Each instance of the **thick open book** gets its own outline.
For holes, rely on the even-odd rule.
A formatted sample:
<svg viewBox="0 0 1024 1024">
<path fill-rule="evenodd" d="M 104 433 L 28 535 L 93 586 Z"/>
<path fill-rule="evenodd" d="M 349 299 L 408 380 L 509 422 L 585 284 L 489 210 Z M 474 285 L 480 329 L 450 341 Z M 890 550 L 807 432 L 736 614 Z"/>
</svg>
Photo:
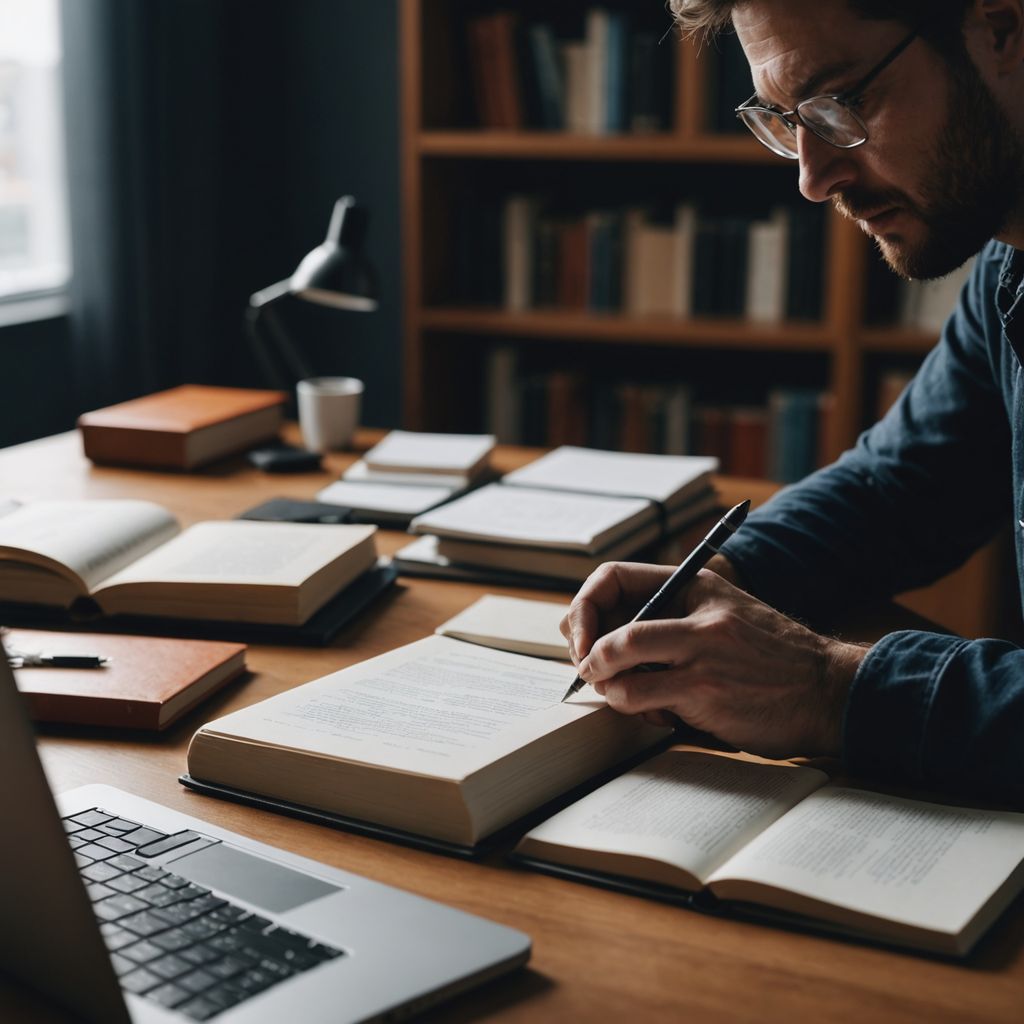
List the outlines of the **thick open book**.
<svg viewBox="0 0 1024 1024">
<path fill-rule="evenodd" d="M 127 615 L 199 619 L 294 626 L 303 624 L 336 595 L 376 563 L 374 527 L 230 521 L 203 522 L 182 530 L 174 517 L 156 503 L 132 500 L 33 501 L 0 518 L 0 602 L 49 606 L 65 609 L 91 602 L 105 616 Z"/>
<path fill-rule="evenodd" d="M 431 636 L 286 692 L 202 726 L 190 742 L 186 782 L 206 783 L 292 807 L 310 809 L 352 822 L 367 822 L 407 836 L 419 836 L 467 849 L 563 793 L 664 740 L 671 732 L 616 713 L 590 691 L 564 704 L 558 702 L 575 675 L 572 666 L 477 646 L 441 636 Z"/>
<path fill-rule="evenodd" d="M 1024 814 L 948 806 L 833 785 L 825 774 L 813 768 L 754 762 L 728 756 L 674 748 L 659 755 L 601 787 L 530 831 L 517 845 L 515 856 L 539 868 L 657 896 L 696 894 L 701 906 L 955 956 L 965 955 L 1024 886 Z"/>
</svg>

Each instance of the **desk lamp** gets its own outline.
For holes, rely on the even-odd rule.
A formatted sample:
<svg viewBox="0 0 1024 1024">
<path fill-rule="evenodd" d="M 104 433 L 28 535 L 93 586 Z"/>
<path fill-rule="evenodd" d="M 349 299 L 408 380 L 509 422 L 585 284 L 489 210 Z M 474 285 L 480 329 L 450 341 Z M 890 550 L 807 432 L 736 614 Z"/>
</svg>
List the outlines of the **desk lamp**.
<svg viewBox="0 0 1024 1024">
<path fill-rule="evenodd" d="M 377 275 L 362 253 L 368 221 L 366 209 L 357 204 L 353 196 L 344 196 L 335 202 L 325 241 L 305 256 L 291 277 L 251 294 L 247 316 L 248 336 L 265 376 L 277 386 L 291 389 L 297 380 L 314 376 L 307 359 L 291 338 L 273 308 L 274 304 L 289 295 L 318 304 L 346 310 L 372 312 L 378 308 Z M 288 379 L 280 372 L 279 361 L 285 363 L 292 379 Z M 276 348 L 279 359 L 275 361 L 272 348 Z"/>
</svg>

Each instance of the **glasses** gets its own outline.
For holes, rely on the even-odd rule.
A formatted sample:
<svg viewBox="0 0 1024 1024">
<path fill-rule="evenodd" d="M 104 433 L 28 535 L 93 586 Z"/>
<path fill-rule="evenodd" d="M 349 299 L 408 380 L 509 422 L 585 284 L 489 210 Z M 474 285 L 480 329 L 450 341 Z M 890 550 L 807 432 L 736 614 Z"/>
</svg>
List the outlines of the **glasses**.
<svg viewBox="0 0 1024 1024">
<path fill-rule="evenodd" d="M 867 128 L 854 108 L 871 82 L 901 54 L 920 33 L 919 26 L 905 38 L 854 86 L 839 93 L 814 96 L 798 103 L 793 110 L 783 111 L 771 106 L 757 103 L 756 94 L 735 110 L 736 114 L 763 145 L 776 154 L 789 159 L 799 159 L 796 131 L 799 123 L 830 145 L 843 149 L 856 148 L 868 140 Z"/>
</svg>

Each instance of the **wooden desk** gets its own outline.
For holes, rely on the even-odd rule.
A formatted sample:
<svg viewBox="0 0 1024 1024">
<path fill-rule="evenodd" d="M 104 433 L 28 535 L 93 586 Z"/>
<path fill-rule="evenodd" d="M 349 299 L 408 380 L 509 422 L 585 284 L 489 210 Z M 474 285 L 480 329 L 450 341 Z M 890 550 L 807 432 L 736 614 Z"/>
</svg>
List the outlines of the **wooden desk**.
<svg viewBox="0 0 1024 1024">
<path fill-rule="evenodd" d="M 191 732 L 203 721 L 426 634 L 489 588 L 446 581 L 408 580 L 376 604 L 324 650 L 253 645 L 248 656 L 254 675 L 213 698 L 165 735 L 149 737 L 51 728 L 40 736 L 40 747 L 52 784 L 58 791 L 94 781 L 112 784 L 266 842 L 474 912 L 526 931 L 535 940 L 530 968 L 463 997 L 430 1015 L 432 1020 L 571 1021 L 805 1021 L 1020 1021 L 1024 1015 L 1024 916 L 1018 903 L 965 966 L 706 917 L 680 909 L 512 868 L 496 857 L 481 863 L 465 863 L 201 797 L 177 785 Z M 227 518 L 272 496 L 311 497 L 349 461 L 344 455 L 327 459 L 328 472 L 288 477 L 263 476 L 238 460 L 192 476 L 95 468 L 81 456 L 77 435 L 68 434 L 0 451 L 0 494 L 22 497 L 138 497 L 159 501 L 186 524 L 205 518 Z M 0 987 L 0 1019 L 12 1022 L 25 1005 L 21 996 Z M 391 552 L 407 540 L 401 533 L 381 533 L 381 550 Z M 524 461 L 525 452 L 502 452 L 501 469 Z"/>
</svg>

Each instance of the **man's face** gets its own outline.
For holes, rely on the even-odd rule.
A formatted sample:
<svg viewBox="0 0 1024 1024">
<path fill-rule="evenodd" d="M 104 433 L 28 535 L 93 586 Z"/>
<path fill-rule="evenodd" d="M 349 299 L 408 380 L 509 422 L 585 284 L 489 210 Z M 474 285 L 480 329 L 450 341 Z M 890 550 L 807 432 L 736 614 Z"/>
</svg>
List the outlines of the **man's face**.
<svg viewBox="0 0 1024 1024">
<path fill-rule="evenodd" d="M 831 199 L 837 208 L 875 239 L 885 259 L 899 275 L 917 278 L 939 277 L 961 265 L 1007 224 L 1017 201 L 1024 156 L 1009 123 L 970 61 L 953 69 L 925 42 L 917 38 L 868 88 L 856 109 L 868 130 L 868 142 L 854 150 L 837 150 L 802 127 L 798 128 L 801 192 L 812 201 Z M 838 93 L 855 84 L 907 34 L 907 27 L 899 22 L 863 19 L 848 9 L 845 0 L 750 0 L 735 9 L 734 26 L 750 63 L 759 98 L 786 111 L 813 94 Z"/>
</svg>

